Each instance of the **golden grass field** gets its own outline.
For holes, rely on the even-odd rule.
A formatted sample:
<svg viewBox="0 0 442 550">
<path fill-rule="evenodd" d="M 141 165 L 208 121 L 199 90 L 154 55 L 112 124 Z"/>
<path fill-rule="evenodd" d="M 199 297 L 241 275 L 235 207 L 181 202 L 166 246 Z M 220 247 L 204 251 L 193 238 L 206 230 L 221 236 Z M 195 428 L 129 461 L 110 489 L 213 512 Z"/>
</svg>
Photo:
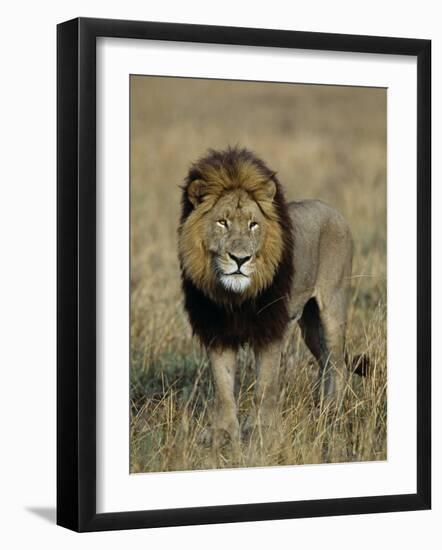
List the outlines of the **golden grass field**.
<svg viewBox="0 0 442 550">
<path fill-rule="evenodd" d="M 131 417 L 130 438 L 131 472 L 207 469 L 218 467 L 286 465 L 387 459 L 386 273 L 386 90 L 380 89 L 183 79 L 131 76 L 131 369 L 130 373 Z M 340 210 L 351 224 L 355 244 L 351 301 L 347 334 L 348 355 L 368 354 L 371 365 L 371 375 L 362 379 L 354 375 L 346 389 L 343 407 L 331 417 L 320 412 L 314 403 L 312 388 L 318 369 L 296 329 L 281 368 L 281 417 L 269 444 L 261 445 L 259 437 L 241 443 L 241 456 L 234 459 L 228 446 L 215 455 L 207 439 L 213 395 L 210 371 L 205 353 L 192 335 L 182 305 L 177 247 L 177 229 L 180 207 L 180 187 L 190 163 L 210 148 L 225 148 L 228 144 L 249 147 L 276 171 L 289 199 L 319 198 Z M 240 420 L 244 420 L 253 398 L 254 373 L 252 353 L 246 348 L 240 352 L 237 387 Z"/>
</svg>

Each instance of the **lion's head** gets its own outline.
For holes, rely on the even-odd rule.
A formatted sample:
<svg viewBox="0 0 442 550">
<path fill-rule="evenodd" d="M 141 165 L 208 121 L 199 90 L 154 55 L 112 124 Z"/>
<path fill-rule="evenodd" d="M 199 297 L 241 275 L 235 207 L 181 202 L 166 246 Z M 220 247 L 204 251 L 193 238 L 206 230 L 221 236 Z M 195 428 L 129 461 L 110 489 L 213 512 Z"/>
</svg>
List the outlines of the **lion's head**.
<svg viewBox="0 0 442 550">
<path fill-rule="evenodd" d="M 281 186 L 274 172 L 247 149 L 229 148 L 224 151 L 212 151 L 192 165 L 183 187 L 181 220 L 179 228 L 179 250 L 185 306 L 193 331 L 205 345 L 236 348 L 247 342 L 258 348 L 281 338 L 289 321 L 288 305 L 293 275 L 293 234 L 291 221 Z"/>
<path fill-rule="evenodd" d="M 179 232 L 179 254 L 184 275 L 192 281 L 194 285 L 215 301 L 221 303 L 233 301 L 238 302 L 257 295 L 271 285 L 282 259 L 284 248 L 284 233 L 291 228 L 282 228 L 281 211 L 282 193 L 274 172 L 270 170 L 249 151 L 242 149 L 230 149 L 220 152 L 212 151 L 205 157 L 193 164 L 183 188 L 183 212 Z"/>
</svg>

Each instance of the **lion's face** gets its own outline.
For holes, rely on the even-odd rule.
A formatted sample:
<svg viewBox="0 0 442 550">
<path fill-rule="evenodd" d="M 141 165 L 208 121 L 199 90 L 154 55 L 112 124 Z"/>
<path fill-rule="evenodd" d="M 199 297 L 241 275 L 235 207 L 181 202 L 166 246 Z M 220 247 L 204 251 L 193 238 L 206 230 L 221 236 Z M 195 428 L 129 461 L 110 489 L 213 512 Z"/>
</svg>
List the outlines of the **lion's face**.
<svg viewBox="0 0 442 550">
<path fill-rule="evenodd" d="M 283 247 L 282 232 L 273 202 L 276 187 L 273 181 L 260 179 L 252 173 L 249 177 L 250 185 L 243 181 L 241 185 L 215 185 L 199 180 L 192 182 L 187 189 L 188 196 L 194 208 L 181 227 L 179 234 L 179 247 L 182 266 L 186 274 L 196 286 L 218 302 L 227 302 L 233 298 L 240 301 L 254 296 L 271 284 L 280 261 Z"/>
<path fill-rule="evenodd" d="M 214 207 L 205 218 L 203 230 L 205 245 L 211 256 L 213 273 L 221 285 L 228 291 L 236 293 L 243 293 L 251 284 L 256 270 L 259 265 L 259 255 L 265 240 L 266 228 L 266 221 L 256 202 L 251 199 L 244 191 L 231 191 L 217 201 Z"/>
</svg>

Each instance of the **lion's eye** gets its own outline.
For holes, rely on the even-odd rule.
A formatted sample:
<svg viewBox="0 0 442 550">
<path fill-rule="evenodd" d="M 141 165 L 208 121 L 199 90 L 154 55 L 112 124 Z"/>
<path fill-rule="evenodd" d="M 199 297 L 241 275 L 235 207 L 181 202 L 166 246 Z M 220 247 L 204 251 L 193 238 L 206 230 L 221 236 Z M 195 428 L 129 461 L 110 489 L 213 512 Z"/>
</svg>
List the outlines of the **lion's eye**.
<svg viewBox="0 0 442 550">
<path fill-rule="evenodd" d="M 217 224 L 221 226 L 222 227 L 227 227 L 227 221 L 225 219 L 221 219 L 217 221 Z"/>
<path fill-rule="evenodd" d="M 258 223 L 254 221 L 253 221 L 249 223 L 249 229 L 253 229 L 257 227 L 258 227 Z"/>
</svg>

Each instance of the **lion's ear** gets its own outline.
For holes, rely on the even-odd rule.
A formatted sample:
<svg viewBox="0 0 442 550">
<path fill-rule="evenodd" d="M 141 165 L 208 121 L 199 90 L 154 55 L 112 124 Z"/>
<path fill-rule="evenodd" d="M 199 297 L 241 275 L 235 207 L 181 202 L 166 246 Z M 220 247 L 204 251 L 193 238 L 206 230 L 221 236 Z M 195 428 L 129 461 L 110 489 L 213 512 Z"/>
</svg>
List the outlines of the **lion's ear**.
<svg viewBox="0 0 442 550">
<path fill-rule="evenodd" d="M 269 179 L 265 184 L 263 189 L 266 199 L 271 202 L 274 198 L 276 194 L 276 184 L 273 179 Z"/>
<path fill-rule="evenodd" d="M 205 184 L 204 180 L 199 179 L 195 179 L 188 184 L 187 191 L 187 195 L 190 201 L 195 208 L 200 204 L 203 199 L 204 195 L 204 190 Z"/>
</svg>

